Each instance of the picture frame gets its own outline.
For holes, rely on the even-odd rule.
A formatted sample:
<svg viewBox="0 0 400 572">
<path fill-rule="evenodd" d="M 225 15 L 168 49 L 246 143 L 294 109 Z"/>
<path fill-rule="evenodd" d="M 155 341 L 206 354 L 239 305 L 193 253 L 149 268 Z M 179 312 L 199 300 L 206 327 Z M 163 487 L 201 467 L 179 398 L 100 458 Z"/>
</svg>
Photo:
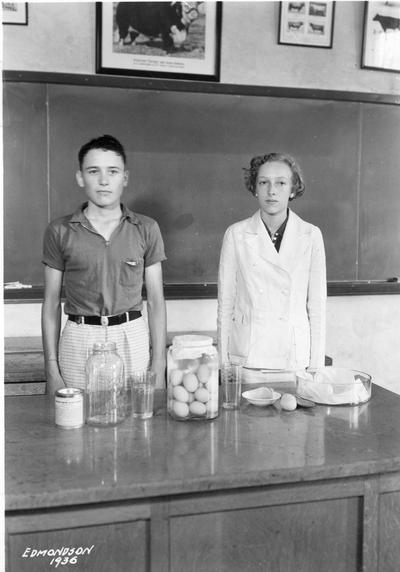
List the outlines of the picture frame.
<svg viewBox="0 0 400 572">
<path fill-rule="evenodd" d="M 400 72 L 400 3 L 392 2 L 365 2 L 362 52 L 361 67 L 367 69 L 394 72 Z"/>
<path fill-rule="evenodd" d="M 278 43 L 284 45 L 296 45 L 306 47 L 332 48 L 333 42 L 335 3 L 334 1 L 304 1 L 299 2 L 285 1 L 280 3 L 279 26 L 279 30 Z"/>
<path fill-rule="evenodd" d="M 28 3 L 24 2 L 2 2 L 2 23 L 6 25 L 28 25 Z"/>
<path fill-rule="evenodd" d="M 207 0 L 203 2 L 148 2 L 144 3 L 108 2 L 96 2 L 96 73 L 206 81 L 219 81 L 220 69 L 221 2 Z"/>
</svg>

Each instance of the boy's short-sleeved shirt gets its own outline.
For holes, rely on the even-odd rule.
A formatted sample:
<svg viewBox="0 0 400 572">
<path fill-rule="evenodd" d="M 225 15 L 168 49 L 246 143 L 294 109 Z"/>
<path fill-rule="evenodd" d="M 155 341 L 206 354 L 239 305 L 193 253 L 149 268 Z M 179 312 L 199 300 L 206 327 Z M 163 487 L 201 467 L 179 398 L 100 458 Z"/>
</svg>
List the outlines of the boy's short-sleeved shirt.
<svg viewBox="0 0 400 572">
<path fill-rule="evenodd" d="M 163 242 L 158 223 L 149 217 L 134 213 L 123 205 L 121 221 L 108 242 L 95 230 L 83 213 L 86 203 L 73 214 L 62 217 L 50 223 L 45 232 L 43 246 L 43 263 L 64 273 L 64 281 L 66 301 L 64 310 L 66 314 L 88 315 L 116 315 L 132 310 L 142 310 L 142 291 L 145 268 L 166 259 Z"/>
</svg>

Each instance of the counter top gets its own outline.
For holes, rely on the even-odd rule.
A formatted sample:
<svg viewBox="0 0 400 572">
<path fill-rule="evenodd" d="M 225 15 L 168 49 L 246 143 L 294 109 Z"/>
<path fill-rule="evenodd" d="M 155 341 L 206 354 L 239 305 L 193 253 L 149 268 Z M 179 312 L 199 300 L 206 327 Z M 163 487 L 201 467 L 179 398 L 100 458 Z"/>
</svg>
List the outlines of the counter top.
<svg viewBox="0 0 400 572">
<path fill-rule="evenodd" d="M 217 419 L 211 421 L 179 422 L 169 417 L 166 411 L 164 391 L 157 392 L 154 418 L 146 421 L 130 418 L 114 428 L 96 428 L 88 426 L 73 430 L 63 430 L 54 425 L 54 399 L 46 395 L 5 397 L 5 509 L 11 511 L 160 497 L 164 495 L 192 493 L 332 479 L 400 471 L 400 397 L 377 386 L 373 386 L 371 402 L 358 406 L 299 408 L 293 412 L 280 411 L 273 406 L 261 408 L 245 403 L 236 411 L 221 410 Z"/>
</svg>

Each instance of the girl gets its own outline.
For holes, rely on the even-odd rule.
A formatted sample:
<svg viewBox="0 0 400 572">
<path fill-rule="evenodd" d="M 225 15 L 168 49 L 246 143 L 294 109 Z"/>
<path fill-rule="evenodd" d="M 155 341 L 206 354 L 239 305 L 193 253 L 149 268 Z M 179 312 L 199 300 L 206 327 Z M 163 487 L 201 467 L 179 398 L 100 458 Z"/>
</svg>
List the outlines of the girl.
<svg viewBox="0 0 400 572">
<path fill-rule="evenodd" d="M 220 259 L 218 286 L 218 343 L 221 363 L 228 361 L 242 364 L 245 368 L 291 370 L 323 366 L 325 353 L 326 267 L 323 239 L 319 228 L 303 220 L 288 208 L 288 203 L 304 193 L 305 187 L 300 170 L 293 158 L 284 154 L 271 153 L 253 158 L 245 177 L 246 188 L 256 197 L 259 208 L 253 216 L 229 226 L 224 236 Z"/>
</svg>

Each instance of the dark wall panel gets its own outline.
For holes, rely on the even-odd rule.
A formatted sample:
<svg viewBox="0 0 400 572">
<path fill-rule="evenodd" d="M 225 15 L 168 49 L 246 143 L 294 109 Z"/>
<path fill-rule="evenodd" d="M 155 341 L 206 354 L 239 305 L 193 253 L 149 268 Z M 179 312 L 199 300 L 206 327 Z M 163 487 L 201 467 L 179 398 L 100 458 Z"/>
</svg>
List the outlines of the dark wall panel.
<svg viewBox="0 0 400 572">
<path fill-rule="evenodd" d="M 48 202 L 47 178 L 48 174 L 46 122 L 46 86 L 41 84 L 5 84 L 3 106 L 4 130 L 3 148 L 4 167 L 4 280 L 38 284 L 43 283 L 41 261 L 42 233 L 48 218 L 47 206 Z"/>
<path fill-rule="evenodd" d="M 365 105 L 362 124 L 363 128 L 362 137 L 363 151 L 361 169 L 360 203 L 361 207 L 360 214 L 360 279 L 379 279 L 383 277 L 400 276 L 400 114 L 399 109 L 392 106 L 381 106 Z"/>
<path fill-rule="evenodd" d="M 368 104 L 359 102 L 213 93 L 177 92 L 113 87 L 9 82 L 6 86 L 5 117 L 8 123 L 5 140 L 6 254 L 6 280 L 22 280 L 38 284 L 41 280 L 40 258 L 41 242 L 49 211 L 51 219 L 72 212 L 86 197 L 75 181 L 78 148 L 88 139 L 109 132 L 124 142 L 127 151 L 131 182 L 123 200 L 133 209 L 153 217 L 159 222 L 164 237 L 168 259 L 164 266 L 165 283 L 203 283 L 216 282 L 220 246 L 225 229 L 232 223 L 248 216 L 256 210 L 258 204 L 243 186 L 243 169 L 253 155 L 276 151 L 288 151 L 300 161 L 306 181 L 306 194 L 290 205 L 298 214 L 321 228 L 325 239 L 329 281 L 381 278 L 399 274 L 398 243 L 391 234 L 391 228 L 399 235 L 400 196 L 398 192 L 399 168 L 399 107 L 394 105 Z M 22 226 L 18 211 L 24 203 L 28 187 L 30 200 Z M 25 168 L 21 169 L 21 157 L 25 157 Z"/>
</svg>

